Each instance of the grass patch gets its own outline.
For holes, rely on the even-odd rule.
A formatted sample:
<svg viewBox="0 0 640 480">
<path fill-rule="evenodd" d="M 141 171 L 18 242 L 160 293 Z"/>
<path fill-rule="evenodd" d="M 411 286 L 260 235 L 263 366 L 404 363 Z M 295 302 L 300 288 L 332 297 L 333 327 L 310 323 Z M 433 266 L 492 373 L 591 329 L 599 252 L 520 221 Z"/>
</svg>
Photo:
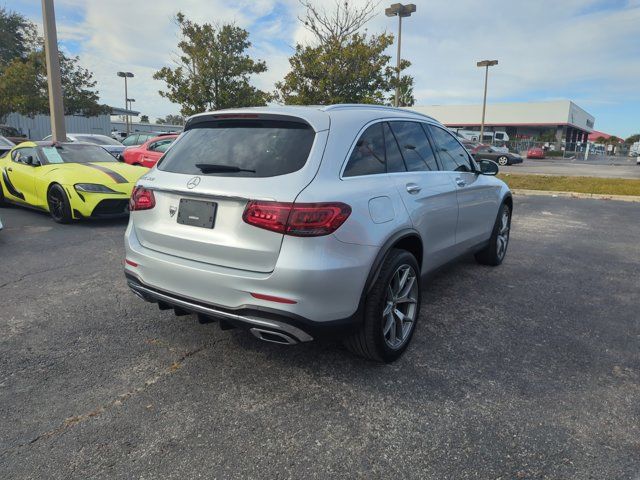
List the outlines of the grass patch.
<svg viewBox="0 0 640 480">
<path fill-rule="evenodd" d="M 595 177 L 557 176 L 513 174 L 499 174 L 498 177 L 507 183 L 511 189 L 523 189 L 547 191 L 557 191 L 581 193 L 612 195 L 631 195 L 640 196 L 640 179 L 599 178 Z"/>
</svg>

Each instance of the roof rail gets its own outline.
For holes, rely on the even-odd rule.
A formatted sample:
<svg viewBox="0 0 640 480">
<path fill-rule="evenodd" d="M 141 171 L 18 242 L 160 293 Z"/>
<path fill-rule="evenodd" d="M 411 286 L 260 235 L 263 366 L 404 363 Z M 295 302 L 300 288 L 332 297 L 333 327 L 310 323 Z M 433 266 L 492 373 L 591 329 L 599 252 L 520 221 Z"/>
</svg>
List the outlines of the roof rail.
<svg viewBox="0 0 640 480">
<path fill-rule="evenodd" d="M 409 112 L 416 115 L 429 119 L 437 123 L 441 123 L 439 121 L 432 117 L 412 109 L 395 107 L 383 105 L 369 104 L 335 104 L 331 105 L 325 106 L 322 109 L 325 111 L 329 111 L 333 110 L 355 108 L 367 108 L 383 110 L 390 111 L 398 111 Z"/>
</svg>

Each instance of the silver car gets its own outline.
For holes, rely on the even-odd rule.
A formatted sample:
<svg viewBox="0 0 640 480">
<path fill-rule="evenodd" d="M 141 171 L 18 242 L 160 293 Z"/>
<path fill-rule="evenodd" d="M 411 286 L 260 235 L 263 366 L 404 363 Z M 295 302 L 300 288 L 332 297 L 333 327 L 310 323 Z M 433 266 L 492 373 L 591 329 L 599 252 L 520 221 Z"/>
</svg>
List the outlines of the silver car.
<svg viewBox="0 0 640 480">
<path fill-rule="evenodd" d="M 335 105 L 316 107 L 268 107 L 219 111 L 190 117 L 184 131 L 155 167 L 140 179 L 131 197 L 130 219 L 125 238 L 125 274 L 130 288 L 140 297 L 179 314 L 196 313 L 201 322 L 219 321 L 222 328 L 243 327 L 262 340 L 284 344 L 306 342 L 323 335 L 341 335 L 350 350 L 367 358 L 386 362 L 396 360 L 408 346 L 419 318 L 423 276 L 459 256 L 472 252 L 482 264 L 499 265 L 504 259 L 509 239 L 512 199 L 508 186 L 495 177 L 499 167 L 489 160 L 476 163 L 459 141 L 435 119 L 410 111 L 371 105 Z"/>
</svg>

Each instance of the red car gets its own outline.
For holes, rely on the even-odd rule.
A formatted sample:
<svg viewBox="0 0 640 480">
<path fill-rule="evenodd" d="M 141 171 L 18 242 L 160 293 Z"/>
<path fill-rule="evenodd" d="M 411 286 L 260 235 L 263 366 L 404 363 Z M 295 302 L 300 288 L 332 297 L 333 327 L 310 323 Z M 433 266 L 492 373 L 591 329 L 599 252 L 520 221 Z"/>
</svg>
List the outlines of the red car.
<svg viewBox="0 0 640 480">
<path fill-rule="evenodd" d="M 160 158 L 179 135 L 165 135 L 163 136 L 155 137 L 148 140 L 144 143 L 140 145 L 128 147 L 125 149 L 122 155 L 126 164 L 139 165 L 150 168 L 153 167 Z"/>
<path fill-rule="evenodd" d="M 542 148 L 536 147 L 532 147 L 534 148 L 530 148 L 527 152 L 527 158 L 530 159 L 544 159 L 545 157 L 544 151 Z"/>
</svg>

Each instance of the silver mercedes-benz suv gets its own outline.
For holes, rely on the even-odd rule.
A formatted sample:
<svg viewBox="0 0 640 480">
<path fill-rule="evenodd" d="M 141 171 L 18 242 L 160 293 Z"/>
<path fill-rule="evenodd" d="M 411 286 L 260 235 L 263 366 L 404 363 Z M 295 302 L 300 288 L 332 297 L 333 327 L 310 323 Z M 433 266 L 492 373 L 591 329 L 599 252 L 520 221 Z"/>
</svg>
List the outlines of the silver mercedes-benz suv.
<svg viewBox="0 0 640 480">
<path fill-rule="evenodd" d="M 130 219 L 126 234 L 125 272 L 129 286 L 140 297 L 179 314 L 196 313 L 201 322 L 219 321 L 222 328 L 243 327 L 262 340 L 285 344 L 309 341 L 322 335 L 342 335 L 349 350 L 370 359 L 392 361 L 400 356 L 410 342 L 420 313 L 422 277 L 455 258 L 470 252 L 483 264 L 498 265 L 505 259 L 513 201 L 508 187 L 495 177 L 499 167 L 489 160 L 476 163 L 459 141 L 436 120 L 411 111 L 371 105 L 335 105 L 314 107 L 266 107 L 229 110 L 199 114 L 189 118 L 181 135 L 154 168 L 141 178 L 132 194 Z"/>
</svg>

